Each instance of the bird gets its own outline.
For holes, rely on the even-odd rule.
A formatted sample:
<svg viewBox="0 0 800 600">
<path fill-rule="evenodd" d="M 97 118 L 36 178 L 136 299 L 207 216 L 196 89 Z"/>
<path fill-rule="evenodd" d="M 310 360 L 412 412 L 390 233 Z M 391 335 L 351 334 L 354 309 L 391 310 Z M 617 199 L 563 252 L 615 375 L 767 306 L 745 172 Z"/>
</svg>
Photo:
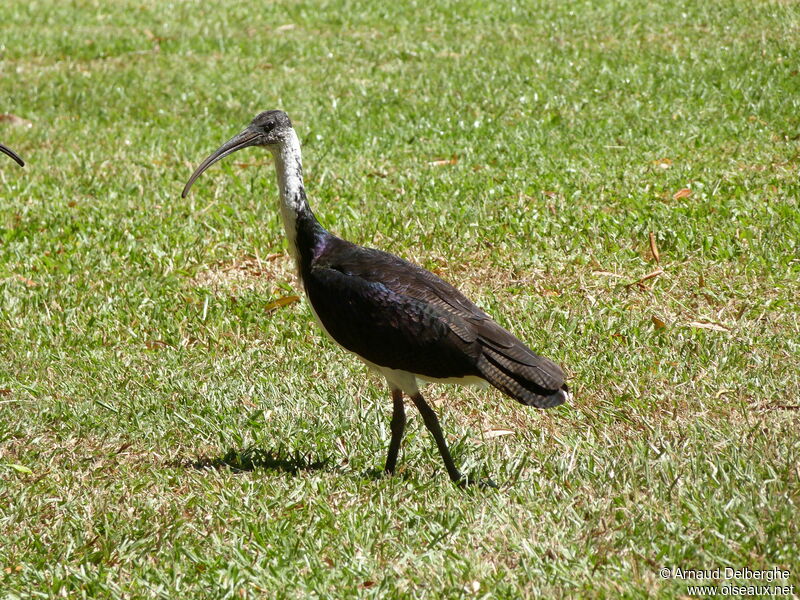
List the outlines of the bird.
<svg viewBox="0 0 800 600">
<path fill-rule="evenodd" d="M 420 385 L 429 382 L 490 385 L 524 405 L 542 408 L 556 407 L 571 398 L 563 370 L 552 360 L 539 356 L 451 285 L 429 271 L 389 253 L 357 245 L 328 232 L 318 221 L 308 203 L 303 180 L 300 142 L 288 115 L 279 109 L 259 113 L 249 125 L 207 157 L 191 175 L 181 194 L 185 199 L 196 179 L 210 166 L 233 153 L 252 146 L 266 147 L 273 154 L 280 199 L 280 211 L 290 252 L 316 322 L 333 341 L 356 356 L 386 379 L 392 396 L 391 436 L 384 472 L 388 475 L 394 474 L 406 423 L 404 393 L 412 400 L 434 440 L 451 480 L 460 485 L 480 482 L 464 476 L 455 465 L 437 417 L 420 392 Z"/>
<path fill-rule="evenodd" d="M 21 157 L 9 148 L 2 144 L 0 144 L 0 152 L 8 155 L 18 163 L 20 167 L 24 167 L 25 164 Z"/>
</svg>

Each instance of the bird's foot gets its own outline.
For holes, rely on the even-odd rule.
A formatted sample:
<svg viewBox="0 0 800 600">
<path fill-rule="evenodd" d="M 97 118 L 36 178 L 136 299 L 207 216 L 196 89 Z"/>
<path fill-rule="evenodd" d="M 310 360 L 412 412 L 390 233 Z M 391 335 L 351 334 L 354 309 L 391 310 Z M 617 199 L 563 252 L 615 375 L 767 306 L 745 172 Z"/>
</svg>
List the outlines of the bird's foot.
<svg viewBox="0 0 800 600">
<path fill-rule="evenodd" d="M 461 488 L 471 487 L 474 486 L 480 489 L 499 489 L 499 486 L 494 481 L 489 478 L 473 478 L 475 477 L 461 475 L 459 478 L 453 480 L 456 485 Z"/>
<path fill-rule="evenodd" d="M 365 470 L 364 477 L 377 481 L 383 479 L 390 479 L 394 477 L 401 479 L 406 479 L 408 475 L 401 469 L 391 470 L 376 468 Z"/>
<path fill-rule="evenodd" d="M 373 468 L 365 471 L 364 473 L 364 477 L 376 481 L 388 477 L 392 477 L 393 473 L 383 469 Z"/>
</svg>

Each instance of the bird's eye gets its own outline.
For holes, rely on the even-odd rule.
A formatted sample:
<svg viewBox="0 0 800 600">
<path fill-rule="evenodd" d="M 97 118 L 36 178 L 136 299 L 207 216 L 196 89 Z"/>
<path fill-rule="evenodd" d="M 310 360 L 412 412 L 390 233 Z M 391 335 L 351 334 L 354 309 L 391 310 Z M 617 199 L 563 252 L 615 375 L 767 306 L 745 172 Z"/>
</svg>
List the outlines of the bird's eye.
<svg viewBox="0 0 800 600">
<path fill-rule="evenodd" d="M 273 121 L 268 121 L 265 125 L 265 129 L 269 131 L 273 129 L 275 125 L 275 122 Z"/>
</svg>

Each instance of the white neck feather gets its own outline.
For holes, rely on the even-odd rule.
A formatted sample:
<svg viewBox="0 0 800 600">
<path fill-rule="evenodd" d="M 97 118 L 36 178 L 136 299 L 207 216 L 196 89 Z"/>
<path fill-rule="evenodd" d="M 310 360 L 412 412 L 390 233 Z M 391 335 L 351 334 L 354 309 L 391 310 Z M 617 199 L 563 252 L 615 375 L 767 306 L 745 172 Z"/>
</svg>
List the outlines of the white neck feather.
<svg viewBox="0 0 800 600">
<path fill-rule="evenodd" d="M 297 217 L 306 207 L 302 174 L 302 165 L 300 143 L 295 132 L 291 130 L 281 145 L 273 149 L 275 164 L 279 187 L 281 207 L 281 215 L 288 241 L 289 250 L 296 262 L 299 258 L 296 241 L 297 235 Z"/>
</svg>

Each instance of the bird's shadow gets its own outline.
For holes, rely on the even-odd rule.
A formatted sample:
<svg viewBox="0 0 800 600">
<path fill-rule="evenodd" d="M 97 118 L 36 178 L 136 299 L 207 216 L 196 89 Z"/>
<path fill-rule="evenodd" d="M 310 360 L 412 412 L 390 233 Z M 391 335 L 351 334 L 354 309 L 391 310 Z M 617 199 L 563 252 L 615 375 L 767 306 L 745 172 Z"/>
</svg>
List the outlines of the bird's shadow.
<svg viewBox="0 0 800 600">
<path fill-rule="evenodd" d="M 326 471 L 348 472 L 347 470 L 333 465 L 330 458 L 313 459 L 310 455 L 303 454 L 297 451 L 289 452 L 281 448 L 270 450 L 254 447 L 249 447 L 242 449 L 228 449 L 224 454 L 216 456 L 202 456 L 192 459 L 170 461 L 169 466 L 204 470 L 213 469 L 217 470 L 228 469 L 236 474 L 261 470 L 286 473 L 295 476 L 303 472 Z M 414 479 L 410 474 L 403 471 L 390 475 L 381 469 L 373 468 L 358 473 L 362 479 L 377 481 L 392 477 L 406 483 Z M 456 484 L 460 488 L 496 489 L 499 487 L 490 479 L 478 479 L 468 478 Z"/>
<path fill-rule="evenodd" d="M 248 472 L 259 470 L 277 471 L 295 475 L 301 472 L 327 470 L 331 461 L 327 458 L 315 460 L 310 456 L 296 452 L 290 453 L 282 449 L 270 450 L 254 447 L 239 449 L 230 449 L 220 456 L 203 456 L 187 461 L 176 461 L 173 465 L 199 469 L 229 469 L 235 472 Z"/>
</svg>

